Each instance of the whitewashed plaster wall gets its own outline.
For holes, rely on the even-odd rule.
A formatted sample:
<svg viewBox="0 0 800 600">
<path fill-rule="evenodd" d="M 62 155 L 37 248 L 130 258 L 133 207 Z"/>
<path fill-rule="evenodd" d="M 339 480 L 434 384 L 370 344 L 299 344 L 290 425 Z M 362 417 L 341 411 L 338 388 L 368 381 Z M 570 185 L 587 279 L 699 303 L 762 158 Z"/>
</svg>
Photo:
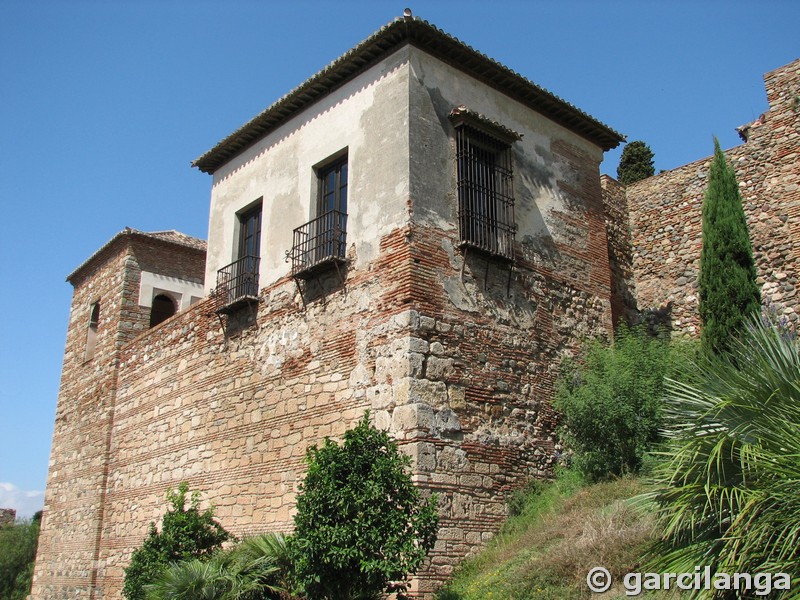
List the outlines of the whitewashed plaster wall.
<svg viewBox="0 0 800 600">
<path fill-rule="evenodd" d="M 261 243 L 260 287 L 267 286 L 288 274 L 290 267 L 285 261 L 285 251 L 291 249 L 293 229 L 311 220 L 315 215 L 317 187 L 315 168 L 346 149 L 348 156 L 348 252 L 355 248 L 353 267 L 358 270 L 377 256 L 380 238 L 407 220 L 408 182 L 408 46 L 393 54 L 299 114 L 222 167 L 213 174 L 206 271 L 206 290 L 215 287 L 217 271 L 234 260 L 236 250 L 237 214 L 262 198 L 263 208 Z"/>
</svg>

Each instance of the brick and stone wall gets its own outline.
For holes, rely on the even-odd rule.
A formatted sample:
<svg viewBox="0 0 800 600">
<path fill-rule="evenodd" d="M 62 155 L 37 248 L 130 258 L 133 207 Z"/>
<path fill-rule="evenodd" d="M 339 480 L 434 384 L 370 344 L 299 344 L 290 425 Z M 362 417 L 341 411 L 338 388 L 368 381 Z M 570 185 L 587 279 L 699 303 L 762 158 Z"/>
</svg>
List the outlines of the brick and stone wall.
<svg viewBox="0 0 800 600">
<path fill-rule="evenodd" d="M 109 456 L 109 473 L 100 548 L 97 597 L 117 598 L 131 550 L 141 543 L 150 521 L 158 521 L 164 511 L 164 491 L 185 480 L 216 508 L 218 519 L 239 537 L 266 531 L 291 531 L 296 488 L 303 475 L 305 450 L 328 436 L 339 438 L 369 408 L 378 427 L 389 430 L 414 461 L 414 479 L 425 491 L 440 493 L 442 524 L 430 567 L 417 584 L 420 592 L 429 593 L 450 574 L 455 563 L 491 537 L 506 515 L 505 500 L 509 491 L 531 476 L 548 476 L 555 456 L 555 415 L 548 404 L 561 352 L 576 348 L 576 332 L 606 332 L 609 324 L 608 300 L 523 262 L 513 274 L 509 294 L 507 268 L 483 260 L 468 258 L 461 276 L 461 256 L 453 251 L 452 232 L 410 225 L 381 239 L 379 259 L 367 271 L 349 273 L 344 286 L 304 307 L 293 281 L 282 280 L 264 290 L 255 323 L 226 336 L 210 298 L 129 344 L 122 349 Z"/>
<path fill-rule="evenodd" d="M 119 598 L 125 565 L 165 509 L 165 492 L 185 480 L 215 507 L 219 521 L 238 536 L 291 529 L 298 483 L 303 478 L 305 449 L 327 437 L 338 438 L 370 408 L 376 426 L 388 430 L 413 460 L 413 477 L 425 493 L 439 493 L 441 529 L 429 563 L 414 585 L 418 595 L 429 598 L 460 560 L 486 542 L 505 518 L 507 493 L 531 477 L 549 477 L 558 451 L 553 433 L 558 418 L 549 405 L 560 360 L 588 336 L 609 335 L 612 319 L 606 209 L 599 174 L 601 147 L 410 44 L 353 78 L 313 108 L 275 129 L 213 174 L 208 278 L 231 260 L 238 214 L 260 198 L 264 210 L 259 305 L 220 318 L 215 294 L 148 331 L 137 303 L 140 273 L 174 269 L 174 276 L 187 280 L 193 267 L 162 255 L 155 240 L 124 251 L 109 250 L 82 270 L 75 292 L 46 503 L 45 545 L 32 597 Z M 455 137 L 448 113 L 461 103 L 522 135 L 513 145 L 516 237 L 514 264 L 460 248 Z M 291 246 L 291 231 L 316 213 L 315 167 L 345 150 L 348 161 L 347 264 L 341 282 L 335 273 L 299 286 L 288 277 L 283 251 Z M 111 325 L 102 322 L 95 360 L 87 366 L 77 360 L 88 308 L 99 297 Z"/>
<path fill-rule="evenodd" d="M 519 241 L 515 266 L 459 251 L 457 230 L 439 227 L 432 218 L 413 219 L 379 239 L 374 262 L 347 271 L 343 285 L 334 275 L 324 282 L 324 296 L 311 284 L 303 301 L 294 282 L 285 277 L 264 288 L 254 318 L 245 306 L 239 315 L 218 319 L 214 295 L 158 326 L 112 347 L 113 376 L 104 370 L 90 387 L 83 363 L 67 360 L 59 409 L 69 420 L 57 426 L 46 511 L 50 522 L 33 597 L 118 597 L 130 555 L 165 509 L 164 492 L 185 480 L 216 508 L 218 519 L 238 536 L 291 528 L 297 485 L 303 475 L 305 450 L 328 436 L 338 438 L 370 408 L 376 426 L 389 430 L 414 461 L 414 480 L 426 491 L 440 494 L 441 530 L 428 566 L 415 585 L 426 596 L 450 575 L 456 563 L 491 537 L 505 517 L 507 493 L 530 477 L 548 477 L 557 453 L 553 432 L 557 417 L 548 404 L 562 353 L 575 350 L 581 336 L 606 334 L 610 326 L 609 273 L 597 163 L 561 141 L 555 148 L 576 171 L 583 185 L 571 189 L 569 214 L 556 215 L 552 251 L 562 257 L 558 263 L 540 261 L 527 240 Z M 79 353 L 87 307 L 96 297 L 122 316 L 117 324 L 123 336 L 138 323 L 129 300 L 137 297 L 136 278 L 147 251 L 113 253 L 76 284 L 74 318 L 68 339 L 68 357 Z M 559 229 L 568 216 L 572 228 L 592 233 L 578 244 Z M 92 401 L 80 406 L 73 398 L 92 392 Z M 95 357 L 109 352 L 100 340 Z"/>
<path fill-rule="evenodd" d="M 202 277 L 204 252 L 149 239 L 136 232 L 124 230 L 69 277 L 74 287 L 55 422 L 33 591 L 34 597 L 66 597 L 87 598 L 97 579 L 97 560 L 106 500 L 110 436 L 113 422 L 119 352 L 122 347 L 146 330 L 149 324 L 149 308 L 137 306 L 139 277 L 143 266 L 151 270 L 157 268 L 165 274 L 183 273 Z M 97 303 L 100 309 L 93 355 L 87 356 L 86 349 L 92 308 Z"/>
<path fill-rule="evenodd" d="M 631 248 L 631 229 L 625 187 L 614 179 L 604 174 L 601 178 L 602 194 L 608 243 L 608 256 L 611 278 L 611 305 L 614 327 L 625 323 L 630 324 L 638 320 Z"/>
<path fill-rule="evenodd" d="M 800 59 L 764 75 L 769 109 L 759 120 L 741 129 L 748 140 L 741 145 L 726 151 L 727 159 L 735 170 L 748 222 L 763 300 L 774 305 L 780 314 L 797 323 L 800 307 L 797 291 L 800 275 Z M 697 281 L 702 240 L 702 203 L 711 158 L 706 158 L 633 184 L 626 189 L 630 215 L 632 262 L 639 310 L 653 309 L 661 312 L 670 327 L 676 332 L 693 335 L 699 333 Z"/>
</svg>

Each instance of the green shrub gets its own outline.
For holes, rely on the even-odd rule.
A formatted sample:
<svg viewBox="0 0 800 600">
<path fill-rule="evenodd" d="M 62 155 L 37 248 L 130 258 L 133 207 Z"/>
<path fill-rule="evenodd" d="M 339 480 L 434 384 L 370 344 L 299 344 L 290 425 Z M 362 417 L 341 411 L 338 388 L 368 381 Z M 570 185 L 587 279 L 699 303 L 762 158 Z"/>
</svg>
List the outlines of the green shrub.
<svg viewBox="0 0 800 600">
<path fill-rule="evenodd" d="M 13 523 L 0 527 L 0 600 L 24 600 L 30 592 L 35 558 L 38 542 L 41 512 L 37 514 L 32 520 Z"/>
<path fill-rule="evenodd" d="M 290 553 L 298 582 L 309 599 L 329 599 L 344 600 L 379 597 L 384 591 L 404 591 L 406 577 L 416 571 L 435 542 L 438 520 L 435 497 L 423 501 L 409 474 L 410 458 L 401 452 L 387 434 L 372 427 L 366 414 L 355 428 L 346 432 L 341 446 L 327 439 L 321 448 L 311 447 L 307 453 L 308 470 L 297 499 L 297 513 L 295 517 L 295 532 L 290 540 Z"/>
<path fill-rule="evenodd" d="M 573 464 L 591 481 L 640 471 L 646 453 L 659 438 L 661 419 L 660 401 L 663 390 L 664 377 L 683 370 L 693 346 L 687 342 L 670 342 L 667 338 L 650 336 L 644 328 L 628 329 L 622 328 L 611 345 L 595 340 L 587 342 L 580 361 L 566 360 L 557 386 L 554 407 L 563 414 L 562 439 L 566 447 L 573 452 Z"/>
<path fill-rule="evenodd" d="M 230 549 L 219 551 L 207 560 L 192 558 L 173 563 L 159 573 L 153 581 L 143 586 L 148 600 L 275 600 L 288 597 L 287 578 L 291 570 L 288 561 L 288 553 L 284 535 L 269 533 L 245 539 Z"/>
<path fill-rule="evenodd" d="M 150 524 L 148 535 L 141 547 L 134 551 L 130 564 L 125 570 L 123 594 L 128 600 L 145 600 L 144 585 L 152 582 L 172 563 L 192 558 L 209 559 L 231 536 L 213 517 L 213 509 L 199 510 L 199 492 L 191 493 L 190 506 L 186 507 L 188 485 L 184 482 L 179 485 L 178 490 L 168 492 L 167 499 L 171 507 L 163 517 L 161 531 L 158 531 L 154 523 Z"/>
<path fill-rule="evenodd" d="M 710 566 L 713 572 L 737 573 L 782 572 L 791 574 L 795 595 L 776 592 L 771 598 L 795 598 L 800 580 L 800 424 L 800 348 L 796 336 L 774 325 L 754 319 L 741 340 L 733 340 L 731 355 L 707 355 L 696 365 L 694 383 L 668 381 L 665 400 L 666 433 L 668 440 L 662 465 L 656 472 L 659 489 L 654 494 L 662 539 L 653 557 L 653 569 L 670 572 L 691 572 L 697 565 Z M 701 590 L 697 596 L 710 597 L 710 592 Z"/>
</svg>

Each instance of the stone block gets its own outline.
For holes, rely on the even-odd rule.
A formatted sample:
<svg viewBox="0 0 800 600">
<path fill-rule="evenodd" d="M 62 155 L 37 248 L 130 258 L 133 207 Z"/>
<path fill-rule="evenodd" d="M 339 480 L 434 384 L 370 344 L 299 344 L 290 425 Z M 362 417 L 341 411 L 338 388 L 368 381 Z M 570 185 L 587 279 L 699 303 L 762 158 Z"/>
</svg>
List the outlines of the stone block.
<svg viewBox="0 0 800 600">
<path fill-rule="evenodd" d="M 436 448 L 434 444 L 426 442 L 420 442 L 416 444 L 416 469 L 420 471 L 429 472 L 434 471 L 436 467 Z"/>
<path fill-rule="evenodd" d="M 389 411 L 385 410 L 378 410 L 373 413 L 374 415 L 374 426 L 378 429 L 382 431 L 387 431 L 391 429 L 392 423 L 392 417 Z"/>
<path fill-rule="evenodd" d="M 434 414 L 433 408 L 426 404 L 422 403 L 416 403 L 396 407 L 393 412 L 392 419 L 392 424 L 393 430 L 408 432 L 420 429 L 424 429 L 429 430 L 433 424 Z"/>
<path fill-rule="evenodd" d="M 466 396 L 464 387 L 453 385 L 447 387 L 448 402 L 451 408 L 457 410 L 465 408 L 466 404 Z"/>
<path fill-rule="evenodd" d="M 425 340 L 420 338 L 413 337 L 409 338 L 408 349 L 411 352 L 426 354 L 429 350 L 429 343 Z"/>
<path fill-rule="evenodd" d="M 436 433 L 440 433 L 449 434 L 461 431 L 461 424 L 457 415 L 450 408 L 446 408 L 436 412 L 434 417 L 433 430 Z"/>
<path fill-rule="evenodd" d="M 348 381 L 349 385 L 353 387 L 361 387 L 370 385 L 372 380 L 372 372 L 364 364 L 360 363 L 351 371 Z"/>
<path fill-rule="evenodd" d="M 453 373 L 453 359 L 449 358 L 441 358 L 433 356 L 429 356 L 426 363 L 426 377 L 433 380 L 444 380 Z"/>
<path fill-rule="evenodd" d="M 456 474 L 465 472 L 469 467 L 469 462 L 466 457 L 466 452 L 459 448 L 451 446 L 446 446 L 438 452 L 438 463 L 440 472 Z"/>
<path fill-rule="evenodd" d="M 436 382 L 423 379 L 409 378 L 404 378 L 395 383 L 394 390 L 395 403 L 399 405 L 420 402 L 433 406 L 437 406 L 443 404 L 447 397 L 447 390 L 446 385 L 442 382 Z"/>
</svg>

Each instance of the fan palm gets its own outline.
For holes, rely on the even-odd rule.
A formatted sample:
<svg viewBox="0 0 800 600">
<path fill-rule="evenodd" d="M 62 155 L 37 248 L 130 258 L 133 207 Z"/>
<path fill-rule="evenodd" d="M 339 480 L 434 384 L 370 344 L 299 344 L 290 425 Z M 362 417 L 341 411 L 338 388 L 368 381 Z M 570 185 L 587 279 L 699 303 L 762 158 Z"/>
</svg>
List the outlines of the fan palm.
<svg viewBox="0 0 800 600">
<path fill-rule="evenodd" d="M 291 564 L 288 554 L 285 537 L 281 534 L 270 533 L 245 539 L 228 554 L 231 589 L 229 597 L 232 600 L 264 600 L 279 598 L 287 593 Z"/>
<path fill-rule="evenodd" d="M 231 588 L 231 582 L 224 568 L 222 561 L 213 559 L 205 561 L 195 558 L 174 563 L 164 570 L 160 574 L 153 582 L 144 586 L 145 593 L 148 600 L 221 600 Z"/>
<path fill-rule="evenodd" d="M 207 560 L 193 559 L 174 563 L 164 570 L 156 580 L 145 586 L 148 600 L 273 600 L 286 597 L 290 567 L 284 535 L 270 533 L 246 539 L 230 550 L 219 552 Z"/>
<path fill-rule="evenodd" d="M 797 340 L 779 327 L 755 320 L 730 355 L 707 356 L 698 363 L 691 384 L 668 380 L 664 407 L 668 444 L 656 476 L 659 489 L 651 496 L 657 503 L 662 536 L 651 566 L 665 572 L 693 572 L 696 566 L 710 566 L 718 572 L 735 573 L 781 572 L 790 574 L 795 591 L 774 597 L 800 598 L 800 434 L 800 357 Z M 714 593 L 700 590 L 697 596 Z"/>
</svg>

